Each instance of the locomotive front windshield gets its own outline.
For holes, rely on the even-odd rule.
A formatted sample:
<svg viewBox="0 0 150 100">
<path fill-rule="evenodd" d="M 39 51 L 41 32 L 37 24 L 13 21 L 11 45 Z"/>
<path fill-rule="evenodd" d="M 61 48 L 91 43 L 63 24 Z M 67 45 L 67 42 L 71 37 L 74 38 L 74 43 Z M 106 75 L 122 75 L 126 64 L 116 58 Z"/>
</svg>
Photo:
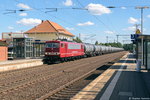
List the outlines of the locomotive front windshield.
<svg viewBox="0 0 150 100">
<path fill-rule="evenodd" d="M 46 43 L 46 48 L 59 48 L 59 43 Z"/>
</svg>

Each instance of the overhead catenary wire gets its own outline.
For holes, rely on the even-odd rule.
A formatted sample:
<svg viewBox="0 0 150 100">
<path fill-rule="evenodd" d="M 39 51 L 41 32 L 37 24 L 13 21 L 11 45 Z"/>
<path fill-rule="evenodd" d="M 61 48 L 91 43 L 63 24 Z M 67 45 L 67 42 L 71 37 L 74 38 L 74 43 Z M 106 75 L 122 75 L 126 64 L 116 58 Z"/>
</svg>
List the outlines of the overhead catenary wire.
<svg viewBox="0 0 150 100">
<path fill-rule="evenodd" d="M 96 16 L 95 16 L 91 14 L 94 18 L 104 25 L 107 29 L 113 32 L 113 30 L 109 27 L 107 26 L 109 25 L 107 25 Z M 84 6 L 79 0 L 75 0 L 80 4 L 80 6 L 84 8 Z M 90 13 L 88 10 L 87 8 L 88 13 Z"/>
<path fill-rule="evenodd" d="M 49 13 L 45 13 L 48 14 L 52 15 L 50 16 L 61 21 L 68 24 L 68 25 L 75 26 L 75 24 L 70 22 L 70 21 L 62 19 L 62 18 L 55 16 Z M 86 30 L 87 31 L 88 29 L 88 32 L 93 33 L 93 31 L 92 31 L 88 28 L 85 29 L 80 27 L 75 27 L 81 30 Z"/>
<path fill-rule="evenodd" d="M 47 11 L 47 9 L 51 9 L 55 11 L 55 10 L 58 11 L 58 9 L 60 10 L 63 9 L 63 10 L 66 9 L 66 10 L 68 9 L 72 9 L 73 8 L 48 8 L 50 7 L 42 8 L 38 9 L 40 8 L 36 8 L 32 6 L 29 6 L 35 10 L 40 11 L 42 13 L 46 13 L 42 15 L 48 14 L 52 15 L 49 17 L 52 17 L 61 21 L 66 24 L 67 22 L 68 25 L 75 26 L 75 24 L 70 22 L 71 21 L 65 20 L 57 16 L 51 14 L 45 11 L 42 11 L 46 9 Z M 87 30 L 85 31 L 89 30 L 87 31 L 91 33 L 94 32 L 89 29 L 90 28 L 85 29 L 80 27 L 75 27 L 78 28 L 80 30 Z M 18 3 L 23 3 L 17 0 L 13 0 Z M 56 10 L 56 9 L 57 9 L 57 10 Z"/>
<path fill-rule="evenodd" d="M 109 27 L 110 26 L 105 23 L 100 19 L 96 16 L 92 15 L 94 18 L 95 16 L 96 21 L 97 20 L 104 25 L 107 29 L 111 30 L 113 30 Z M 111 9 L 111 7 L 114 8 L 112 7 L 118 8 L 125 7 L 129 8 L 134 7 L 135 9 L 135 6 L 109 6 Z M 48 6 L 47 8 L 38 8 L 32 7 L 33 9 L 39 11 L 43 12 L 44 11 L 42 10 L 47 10 Z M 78 0 L 75 0 L 83 7 L 79 8 L 79 9 L 84 9 L 88 11 L 89 13 L 88 9 L 85 8 L 82 3 Z M 54 8 L 58 10 L 56 11 L 60 10 L 64 10 L 67 9 L 65 10 L 74 9 L 78 9 L 78 8 Z M 57 20 L 59 18 L 59 20 L 61 19 L 65 22 L 64 23 L 68 22 L 67 23 L 69 22 L 70 24 L 70 22 L 63 19 L 58 17 L 57 16 Z M 22 3 L 18 0 L 13 0 L 16 1 L 18 3 Z M 47 12 L 45 11 L 44 12 L 48 13 L 48 10 Z M 117 33 L 119 32 L 117 31 L 116 31 Z M 77 27 L 80 28 L 82 27 Z M 72 25 L 74 25 L 73 23 Z M 54 16 L 53 15 L 53 17 L 54 17 Z M 56 16 L 55 17 L 56 19 Z M 83 27 L 83 29 L 84 29 L 84 28 Z M 113 27 L 113 29 L 114 29 L 114 28 Z M 115 30 L 116 30 L 116 29 L 115 28 Z"/>
<path fill-rule="evenodd" d="M 21 9 L 13 10 L 9 10 L 7 8 L 3 14 L 8 14 L 12 13 L 23 12 L 28 11 L 30 10 Z"/>
</svg>

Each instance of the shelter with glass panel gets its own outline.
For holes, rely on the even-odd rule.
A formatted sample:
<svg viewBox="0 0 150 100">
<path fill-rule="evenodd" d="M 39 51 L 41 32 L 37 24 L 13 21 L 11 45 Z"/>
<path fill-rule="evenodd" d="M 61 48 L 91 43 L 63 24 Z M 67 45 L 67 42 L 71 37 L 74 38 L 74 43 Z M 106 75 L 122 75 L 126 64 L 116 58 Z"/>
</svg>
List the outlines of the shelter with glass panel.
<svg viewBox="0 0 150 100">
<path fill-rule="evenodd" d="M 150 35 L 141 35 L 137 38 L 136 43 L 136 59 L 142 59 L 143 63 L 143 65 L 146 69 L 150 70 Z M 142 37 L 143 39 L 143 60 L 142 57 Z"/>
<path fill-rule="evenodd" d="M 36 58 L 43 57 L 45 52 L 44 49 L 45 51 L 45 41 L 42 41 L 38 40 L 40 41 L 35 40 L 34 42 L 33 40 L 33 57 Z"/>
<path fill-rule="evenodd" d="M 33 57 L 33 43 L 32 45 L 33 39 L 31 38 L 13 38 L 13 46 L 14 58 L 29 58 Z"/>
</svg>

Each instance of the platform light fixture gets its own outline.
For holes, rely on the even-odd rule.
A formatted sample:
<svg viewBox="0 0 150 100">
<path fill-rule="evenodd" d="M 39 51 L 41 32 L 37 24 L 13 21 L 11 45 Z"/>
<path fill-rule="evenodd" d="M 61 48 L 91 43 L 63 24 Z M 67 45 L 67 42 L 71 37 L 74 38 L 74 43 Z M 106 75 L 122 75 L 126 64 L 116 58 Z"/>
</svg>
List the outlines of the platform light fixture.
<svg viewBox="0 0 150 100">
<path fill-rule="evenodd" d="M 145 9 L 149 9 L 150 7 L 146 6 L 138 6 L 134 8 L 136 9 L 140 9 L 141 11 L 141 34 L 143 34 L 143 10 Z M 141 41 L 142 45 L 141 43 L 142 53 L 142 58 L 141 56 L 142 61 L 142 65 L 144 64 L 143 61 L 143 57 L 144 59 L 143 54 L 144 54 L 143 51 L 144 51 L 143 48 L 144 47 L 143 44 L 143 37 L 142 37 Z"/>
</svg>

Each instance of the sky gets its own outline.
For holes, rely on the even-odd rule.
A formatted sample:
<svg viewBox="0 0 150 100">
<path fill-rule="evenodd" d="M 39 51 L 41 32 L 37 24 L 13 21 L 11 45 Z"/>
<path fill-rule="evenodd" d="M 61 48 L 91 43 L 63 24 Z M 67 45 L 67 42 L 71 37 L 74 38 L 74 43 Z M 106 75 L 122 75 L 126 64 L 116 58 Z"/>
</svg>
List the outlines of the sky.
<svg viewBox="0 0 150 100">
<path fill-rule="evenodd" d="M 137 7 L 142 6 L 146 6 L 150 7 L 150 1 L 148 0 L 1 0 L 0 7 L 0 17 L 1 21 L 0 26 L 0 39 L 1 37 L 1 33 L 4 32 L 24 32 L 28 30 L 41 23 L 41 20 L 49 20 L 57 23 L 65 28 L 76 36 L 79 36 L 79 32 L 80 33 L 80 37 L 84 42 L 95 43 L 95 41 L 98 41 L 99 43 L 103 43 L 107 42 L 107 38 L 108 36 L 108 42 L 113 42 L 118 40 L 117 39 L 116 35 L 129 35 L 129 36 L 119 36 L 119 42 L 124 43 L 129 43 L 130 41 L 130 35 L 135 33 L 135 24 L 139 24 L 141 23 L 141 14 L 140 9 L 134 9 Z M 143 30 L 144 30 L 143 34 L 149 34 L 150 36 L 150 9 L 144 9 L 143 20 Z M 116 7 L 114 8 L 107 8 L 111 6 Z M 18 11 L 20 10 L 25 10 L 23 11 Z M 140 29 L 140 24 L 139 26 Z"/>
</svg>

